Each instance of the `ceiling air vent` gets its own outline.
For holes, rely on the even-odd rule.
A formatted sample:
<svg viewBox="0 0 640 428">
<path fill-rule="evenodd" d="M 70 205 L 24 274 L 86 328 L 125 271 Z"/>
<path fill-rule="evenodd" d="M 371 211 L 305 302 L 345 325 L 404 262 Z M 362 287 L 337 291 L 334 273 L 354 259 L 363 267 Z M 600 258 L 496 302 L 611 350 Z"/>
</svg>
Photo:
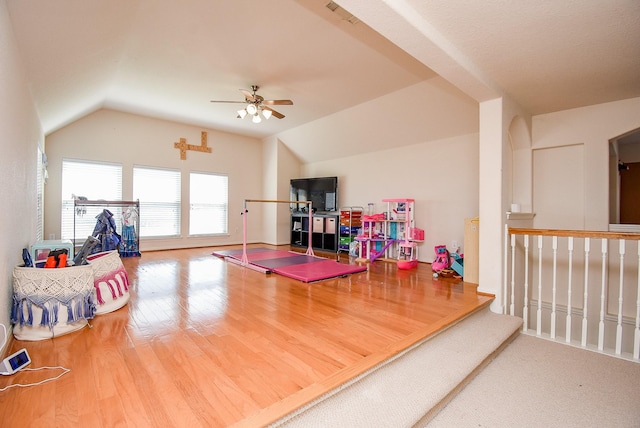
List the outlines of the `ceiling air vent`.
<svg viewBox="0 0 640 428">
<path fill-rule="evenodd" d="M 336 2 L 331 1 L 325 6 L 330 10 L 335 13 L 343 19 L 351 23 L 351 24 L 355 24 L 359 22 L 359 19 L 340 6 Z"/>
</svg>

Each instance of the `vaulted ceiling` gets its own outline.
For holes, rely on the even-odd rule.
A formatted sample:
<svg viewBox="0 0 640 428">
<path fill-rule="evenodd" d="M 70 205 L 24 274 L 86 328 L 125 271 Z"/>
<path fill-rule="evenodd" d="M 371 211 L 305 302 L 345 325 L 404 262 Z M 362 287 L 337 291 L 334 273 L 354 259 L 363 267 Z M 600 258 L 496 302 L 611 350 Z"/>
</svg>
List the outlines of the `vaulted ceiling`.
<svg viewBox="0 0 640 428">
<path fill-rule="evenodd" d="M 636 0 L 545 0 L 533 2 L 507 2 L 499 0 L 419 1 L 343 0 L 327 8 L 328 0 L 187 0 L 183 1 L 157 0 L 5 0 L 18 46 L 45 135 L 89 113 L 104 107 L 261 138 L 278 134 L 382 97 L 395 96 L 408 111 L 430 101 L 423 82 L 441 78 L 474 103 L 506 93 L 533 115 L 640 96 L 640 2 Z M 241 90 L 254 84 L 260 86 L 258 93 L 266 99 L 292 99 L 293 106 L 273 106 L 286 117 L 256 124 L 235 117 L 242 104 L 209 102 L 215 100 L 244 101 Z M 315 160 L 300 147 L 300 156 L 307 161 Z M 446 134 L 435 122 L 434 135 Z"/>
</svg>

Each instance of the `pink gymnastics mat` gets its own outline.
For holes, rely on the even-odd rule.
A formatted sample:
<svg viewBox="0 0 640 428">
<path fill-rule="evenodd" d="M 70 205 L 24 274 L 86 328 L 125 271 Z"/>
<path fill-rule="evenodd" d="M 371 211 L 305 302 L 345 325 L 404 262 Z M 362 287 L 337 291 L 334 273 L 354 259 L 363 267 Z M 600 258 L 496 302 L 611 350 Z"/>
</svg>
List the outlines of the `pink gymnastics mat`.
<svg viewBox="0 0 640 428">
<path fill-rule="evenodd" d="M 338 277 L 344 276 L 355 273 L 362 272 L 367 270 L 366 266 L 342 264 L 336 261 L 294 252 L 264 248 L 252 248 L 247 250 L 247 256 L 249 263 L 272 272 L 298 280 L 305 282 L 313 282 Z M 213 255 L 220 257 L 230 257 L 238 260 L 242 260 L 242 249 L 238 250 L 223 250 L 213 252 Z"/>
</svg>

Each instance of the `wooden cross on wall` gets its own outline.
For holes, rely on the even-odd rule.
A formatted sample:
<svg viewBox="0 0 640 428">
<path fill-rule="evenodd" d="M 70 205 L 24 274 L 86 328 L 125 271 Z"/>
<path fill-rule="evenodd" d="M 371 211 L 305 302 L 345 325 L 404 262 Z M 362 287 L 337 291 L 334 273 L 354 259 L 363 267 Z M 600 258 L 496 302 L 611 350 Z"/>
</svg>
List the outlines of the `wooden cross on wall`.
<svg viewBox="0 0 640 428">
<path fill-rule="evenodd" d="M 186 151 L 189 150 L 209 153 L 213 152 L 211 148 L 207 146 L 207 134 L 204 130 L 201 133 L 201 145 L 199 146 L 188 144 L 187 143 L 185 138 L 180 138 L 179 142 L 174 142 L 174 148 L 178 148 L 180 151 L 180 160 L 186 160 Z"/>
</svg>

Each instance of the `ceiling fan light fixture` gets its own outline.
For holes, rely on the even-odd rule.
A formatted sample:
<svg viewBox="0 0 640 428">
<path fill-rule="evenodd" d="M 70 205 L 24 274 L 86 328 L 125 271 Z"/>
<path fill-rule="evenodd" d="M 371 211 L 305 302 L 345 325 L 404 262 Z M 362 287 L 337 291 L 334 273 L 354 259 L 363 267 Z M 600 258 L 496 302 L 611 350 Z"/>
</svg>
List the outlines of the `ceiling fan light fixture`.
<svg viewBox="0 0 640 428">
<path fill-rule="evenodd" d="M 246 110 L 248 114 L 252 115 L 256 114 L 257 110 L 257 109 L 256 105 L 252 104 L 248 104 L 246 107 Z"/>
<path fill-rule="evenodd" d="M 267 120 L 274 116 L 278 119 L 283 119 L 285 116 L 281 113 L 267 106 L 293 105 L 293 101 L 286 99 L 274 99 L 266 100 L 260 95 L 256 93 L 259 88 L 257 85 L 252 85 L 251 90 L 239 89 L 244 96 L 244 101 L 212 100 L 210 102 L 219 103 L 240 103 L 244 104 L 244 108 L 240 110 L 237 110 L 237 118 L 242 119 L 250 115 L 253 123 L 261 123 L 263 119 Z"/>
</svg>

